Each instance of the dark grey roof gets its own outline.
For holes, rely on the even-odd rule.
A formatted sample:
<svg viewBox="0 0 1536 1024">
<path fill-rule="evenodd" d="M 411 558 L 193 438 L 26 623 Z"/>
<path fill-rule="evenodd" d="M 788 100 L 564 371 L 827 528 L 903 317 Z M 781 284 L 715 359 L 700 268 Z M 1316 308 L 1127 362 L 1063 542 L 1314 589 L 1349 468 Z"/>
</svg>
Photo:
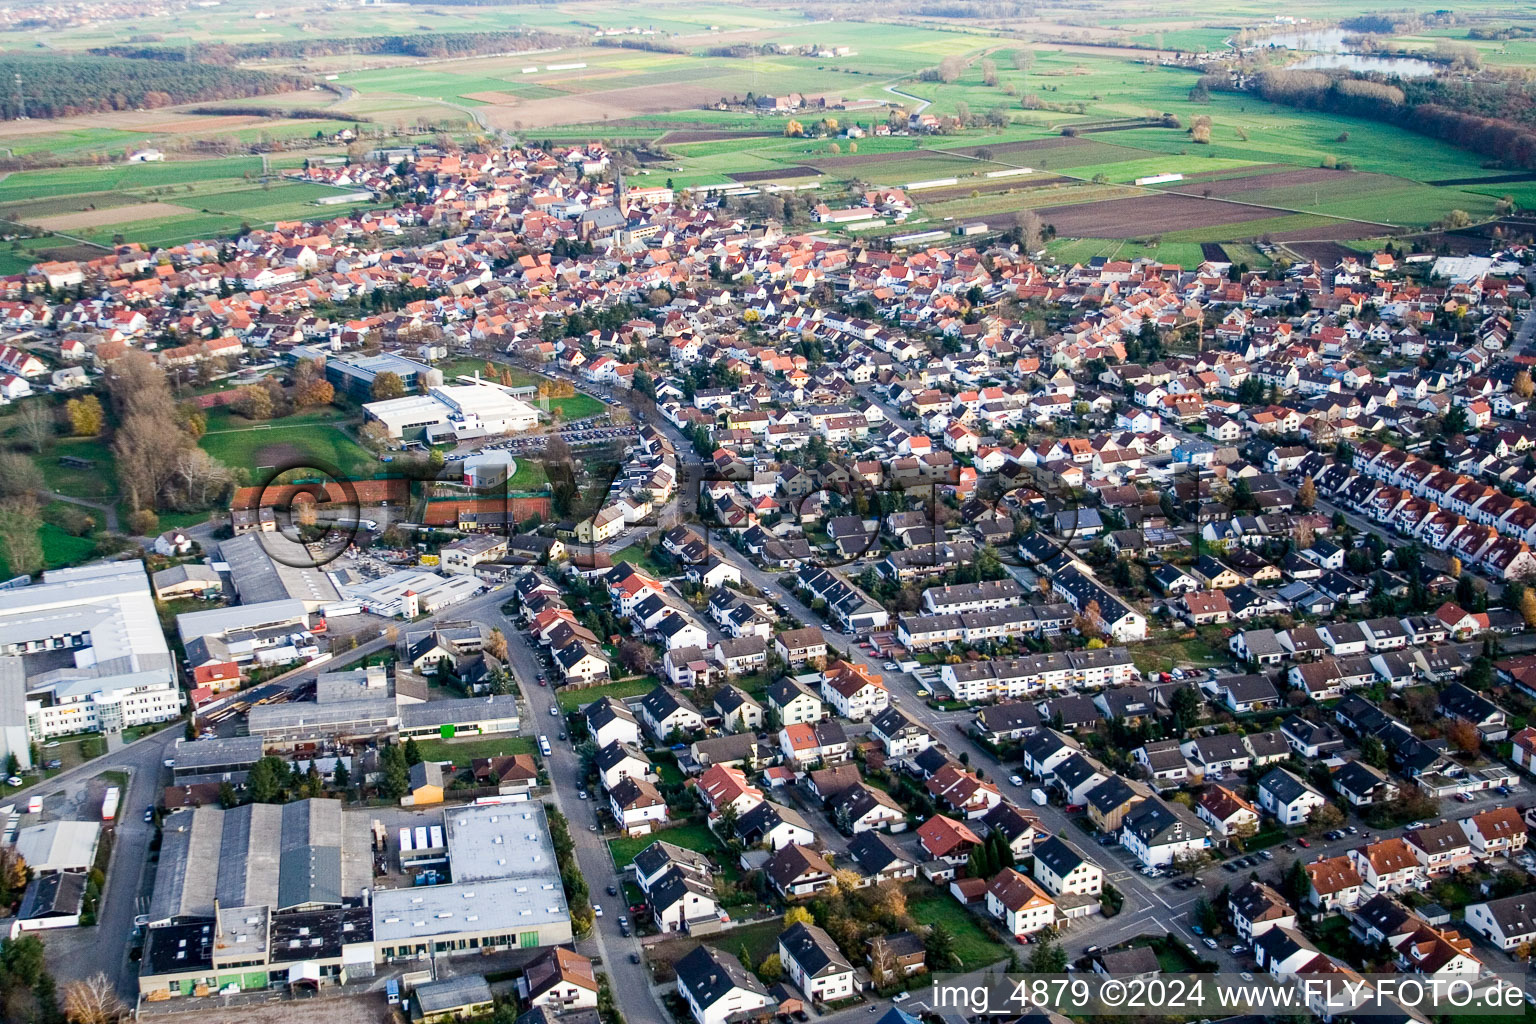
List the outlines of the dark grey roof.
<svg viewBox="0 0 1536 1024">
<path fill-rule="evenodd" d="M 1134 789 L 1119 775 L 1113 775 L 1093 787 L 1085 795 L 1086 803 L 1102 813 L 1109 813 L 1122 806 L 1137 795 Z"/>
<path fill-rule="evenodd" d="M 895 863 L 916 864 L 915 859 L 908 854 L 891 839 L 880 832 L 871 830 L 857 834 L 849 845 L 849 852 L 855 861 L 868 874 L 875 874 L 888 869 Z"/>
<path fill-rule="evenodd" d="M 80 914 L 86 886 L 86 874 L 78 872 L 58 872 L 34 878 L 25 892 L 18 916 L 22 921 L 48 917 L 66 917 Z"/>
<path fill-rule="evenodd" d="M 780 935 L 779 942 L 784 951 L 798 963 L 805 974 L 813 978 L 825 977 L 852 971 L 852 967 L 842 955 L 836 944 L 824 930 L 812 924 L 797 922 Z"/>
<path fill-rule="evenodd" d="M 1290 773 L 1277 767 L 1262 778 L 1259 784 L 1260 789 L 1269 791 L 1281 804 L 1288 805 L 1309 791 L 1309 787 Z"/>
<path fill-rule="evenodd" d="M 684 866 L 697 873 L 708 876 L 712 873 L 713 869 L 708 857 L 701 853 L 681 847 L 665 841 L 657 841 L 644 848 L 635 857 L 633 863 L 642 876 L 649 877 L 661 870 L 668 864 Z"/>
<path fill-rule="evenodd" d="M 738 988 L 766 997 L 766 989 L 756 976 L 746 970 L 736 957 L 709 946 L 701 945 L 677 962 L 675 968 L 678 982 L 690 993 L 699 1007 L 707 1009 Z"/>
<path fill-rule="evenodd" d="M 1053 836 L 1035 848 L 1034 853 L 1037 863 L 1042 863 L 1059 877 L 1065 877 L 1082 864 L 1088 862 L 1088 858 L 1080 851 L 1064 840 Z"/>
<path fill-rule="evenodd" d="M 1506 937 L 1529 935 L 1536 932 L 1536 894 L 1526 893 L 1493 900 L 1486 901 L 1485 906 Z"/>
<path fill-rule="evenodd" d="M 493 998 L 488 982 L 482 975 L 465 975 L 421 984 L 415 988 L 413 995 L 424 1014 L 429 1015 L 448 1012 L 465 1007 L 491 1003 Z"/>
<path fill-rule="evenodd" d="M 611 742 L 596 753 L 595 758 L 595 763 L 600 772 L 604 772 L 621 763 L 627 758 L 634 758 L 647 765 L 651 763 L 643 749 L 636 745 L 616 740 Z"/>
</svg>

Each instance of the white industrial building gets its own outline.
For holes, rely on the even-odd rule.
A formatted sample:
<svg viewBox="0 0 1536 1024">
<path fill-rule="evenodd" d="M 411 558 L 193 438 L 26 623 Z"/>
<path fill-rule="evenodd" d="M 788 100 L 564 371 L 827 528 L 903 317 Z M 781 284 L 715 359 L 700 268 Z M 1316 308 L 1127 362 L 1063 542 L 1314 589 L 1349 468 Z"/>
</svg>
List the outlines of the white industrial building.
<svg viewBox="0 0 1536 1024">
<path fill-rule="evenodd" d="M 64 872 L 89 872 L 94 865 L 100 834 L 100 822 L 58 820 L 20 830 L 16 839 L 16 850 L 22 857 L 35 876 Z"/>
<path fill-rule="evenodd" d="M 24 768 L 30 766 L 29 742 L 79 732 L 119 731 L 130 726 L 174 719 L 182 712 L 174 660 L 159 624 L 143 561 L 118 561 L 45 572 L 41 583 L 0 592 L 0 760 L 14 753 Z"/>
<path fill-rule="evenodd" d="M 480 592 L 484 585 L 476 576 L 457 574 L 448 576 L 425 570 L 401 570 L 378 579 L 361 582 L 344 588 L 346 597 L 355 602 L 361 610 L 385 617 L 415 618 L 419 614 L 435 612 L 464 600 Z"/>
<path fill-rule="evenodd" d="M 534 407 L 515 397 L 500 385 L 487 381 L 475 383 L 433 386 L 425 395 L 416 395 L 365 404 L 365 412 L 384 425 L 392 437 L 433 442 L 531 431 L 537 426 L 538 412 Z"/>
</svg>

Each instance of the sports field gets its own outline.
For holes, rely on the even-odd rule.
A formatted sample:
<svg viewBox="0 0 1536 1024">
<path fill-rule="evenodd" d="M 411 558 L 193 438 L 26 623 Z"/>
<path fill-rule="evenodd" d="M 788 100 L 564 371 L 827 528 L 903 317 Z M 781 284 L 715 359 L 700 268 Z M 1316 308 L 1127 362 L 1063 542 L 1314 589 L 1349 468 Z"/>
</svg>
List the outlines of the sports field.
<svg viewBox="0 0 1536 1024">
<path fill-rule="evenodd" d="M 329 470 L 333 467 L 344 475 L 356 479 L 369 479 L 382 469 L 377 457 L 358 444 L 340 425 L 340 412 L 328 407 L 320 411 L 268 422 L 252 422 L 224 410 L 216 410 L 209 416 L 208 429 L 199 442 L 204 451 L 233 469 L 245 469 L 256 479 L 265 479 L 268 473 L 309 465 Z"/>
</svg>

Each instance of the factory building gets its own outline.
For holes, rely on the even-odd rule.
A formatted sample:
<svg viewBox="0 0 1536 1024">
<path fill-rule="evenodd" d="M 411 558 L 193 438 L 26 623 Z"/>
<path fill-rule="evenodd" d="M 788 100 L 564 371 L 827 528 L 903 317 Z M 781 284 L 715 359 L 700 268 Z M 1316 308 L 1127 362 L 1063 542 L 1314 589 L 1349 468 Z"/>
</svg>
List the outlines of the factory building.
<svg viewBox="0 0 1536 1024">
<path fill-rule="evenodd" d="M 433 877 L 442 883 L 376 890 L 368 811 L 346 812 L 338 801 L 313 799 L 285 805 L 250 805 L 228 810 L 206 807 L 174 812 L 166 821 L 139 978 L 140 995 L 154 1001 L 278 987 L 313 988 L 374 976 L 375 965 L 569 943 L 572 938 L 569 912 L 543 809 L 532 803 L 447 808 L 428 831 L 434 841 Z M 402 845 L 401 861 L 413 857 Z"/>
<path fill-rule="evenodd" d="M 48 571 L 40 583 L 0 592 L 0 762 L 13 753 L 23 768 L 31 766 L 30 743 L 72 733 L 120 731 L 126 727 L 175 719 L 182 712 L 175 663 L 159 624 L 143 561 L 119 561 Z"/>
</svg>

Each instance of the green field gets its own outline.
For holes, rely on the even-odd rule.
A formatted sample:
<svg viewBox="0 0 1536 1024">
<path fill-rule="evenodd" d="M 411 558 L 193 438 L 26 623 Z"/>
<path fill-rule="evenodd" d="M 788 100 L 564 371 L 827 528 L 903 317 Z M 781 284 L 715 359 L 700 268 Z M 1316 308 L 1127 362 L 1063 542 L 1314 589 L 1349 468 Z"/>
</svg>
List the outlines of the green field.
<svg viewBox="0 0 1536 1024">
<path fill-rule="evenodd" d="M 334 118 L 236 126 L 224 135 L 234 141 L 335 132 L 352 113 L 395 126 L 433 120 L 470 127 L 471 111 L 499 128 L 521 128 L 526 113 L 534 139 L 652 139 L 672 129 L 733 127 L 755 135 L 667 145 L 674 162 L 640 169 L 636 180 L 670 178 L 676 186 L 725 182 L 730 172 L 769 171 L 808 163 L 822 169 L 823 199 L 839 203 L 848 184 L 898 185 L 953 176 L 967 182 L 991 169 L 1024 166 L 1117 184 L 1168 170 L 1214 178 L 1274 164 L 1311 169 L 1329 158 L 1389 178 L 1343 180 L 1335 187 L 1256 187 L 1233 199 L 1279 208 L 1274 218 L 1164 234 L 1163 245 L 1253 239 L 1261 234 L 1325 225 L 1288 216 L 1322 215 L 1412 227 L 1429 224 L 1455 209 L 1486 218 L 1503 195 L 1536 207 L 1536 183 L 1435 187 L 1422 182 L 1491 174 L 1476 154 L 1381 123 L 1278 106 L 1244 95 L 1216 93 L 1200 103 L 1190 97 L 1196 71 L 1157 63 L 1153 49 L 1095 51 L 1072 38 L 1169 51 L 1215 51 L 1240 32 L 1272 23 L 1273 12 L 1248 0 L 1225 4 L 1217 18 L 1192 0 L 1176 0 L 1153 11 L 1116 0 L 1095 9 L 1088 36 L 1042 15 L 1006 29 L 959 15 L 909 24 L 843 20 L 804 22 L 798 10 L 762 10 L 674 0 L 645 8 L 644 25 L 674 53 L 585 45 L 592 29 L 634 25 L 633 8 L 588 0 L 511 9 L 465 5 L 432 12 L 390 8 L 360 16 L 307 0 L 271 12 L 248 0 L 230 0 L 216 8 L 105 24 L 0 33 L 12 46 L 86 47 L 150 36 L 172 46 L 375 34 L 537 28 L 569 34 L 573 45 L 564 50 L 431 61 L 343 54 L 261 63 L 332 75 L 351 95 L 315 89 L 270 99 L 271 106 L 323 109 Z M 256 185 L 262 162 L 253 156 L 15 172 L 0 182 L 0 217 L 24 218 L 159 199 L 189 207 L 188 214 L 81 229 L 80 238 L 168 245 L 286 220 L 338 216 L 345 208 L 317 208 L 318 185 Z M 931 113 L 987 115 L 1005 124 L 921 137 L 785 138 L 787 118 L 703 107 L 752 92 L 824 96 L 830 117 L 871 127 L 897 106 L 926 100 Z M 16 153 L 117 151 L 157 136 L 155 128 L 128 132 L 107 121 L 2 135 Z M 992 193 L 969 203 L 952 195 L 915 214 L 913 224 L 953 217 L 1001 217 L 1039 202 L 1029 193 Z M 946 150 L 1031 140 L 1059 140 L 1063 128 L 1166 117 L 1180 125 L 1086 133 L 1077 145 L 992 153 L 990 162 Z M 1536 65 L 1536 39 L 1470 42 L 1491 65 Z M 1429 50 L 1448 41 L 1464 46 L 1473 21 L 1405 31 L 1392 45 Z M 567 420 L 600 411 L 591 399 L 580 397 L 554 403 Z M 0 272 L 23 270 L 37 244 L 0 254 Z M 1197 144 L 1185 128 L 1198 116 L 1211 119 L 1210 144 Z M 726 38 L 753 48 L 739 57 L 708 52 Z M 852 53 L 815 57 L 787 48 L 849 46 Z M 947 59 L 958 59 L 953 80 L 923 73 Z M 1338 13 L 1322 4 L 1299 8 L 1324 21 Z M 794 117 L 810 127 L 824 112 L 814 106 Z M 172 130 L 197 135 L 196 118 L 183 119 Z M 278 152 L 273 166 L 295 166 L 300 158 Z M 1509 12 L 1510 23 L 1527 24 L 1523 12 Z"/>
<path fill-rule="evenodd" d="M 211 416 L 208 430 L 198 443 L 212 456 L 233 469 L 245 468 L 255 477 L 275 467 L 302 464 L 305 458 L 321 460 L 323 469 L 326 465 L 337 468 L 344 477 L 368 479 L 379 471 L 378 458 L 358 444 L 335 423 L 320 419 L 281 420 L 244 425 L 231 413 L 220 419 L 226 425 L 217 426 Z"/>
<path fill-rule="evenodd" d="M 53 196 L 179 185 L 216 179 L 234 179 L 261 174 L 261 160 L 252 156 L 187 162 L 120 164 L 94 168 L 64 168 L 12 173 L 0 182 L 0 203 Z"/>
</svg>

